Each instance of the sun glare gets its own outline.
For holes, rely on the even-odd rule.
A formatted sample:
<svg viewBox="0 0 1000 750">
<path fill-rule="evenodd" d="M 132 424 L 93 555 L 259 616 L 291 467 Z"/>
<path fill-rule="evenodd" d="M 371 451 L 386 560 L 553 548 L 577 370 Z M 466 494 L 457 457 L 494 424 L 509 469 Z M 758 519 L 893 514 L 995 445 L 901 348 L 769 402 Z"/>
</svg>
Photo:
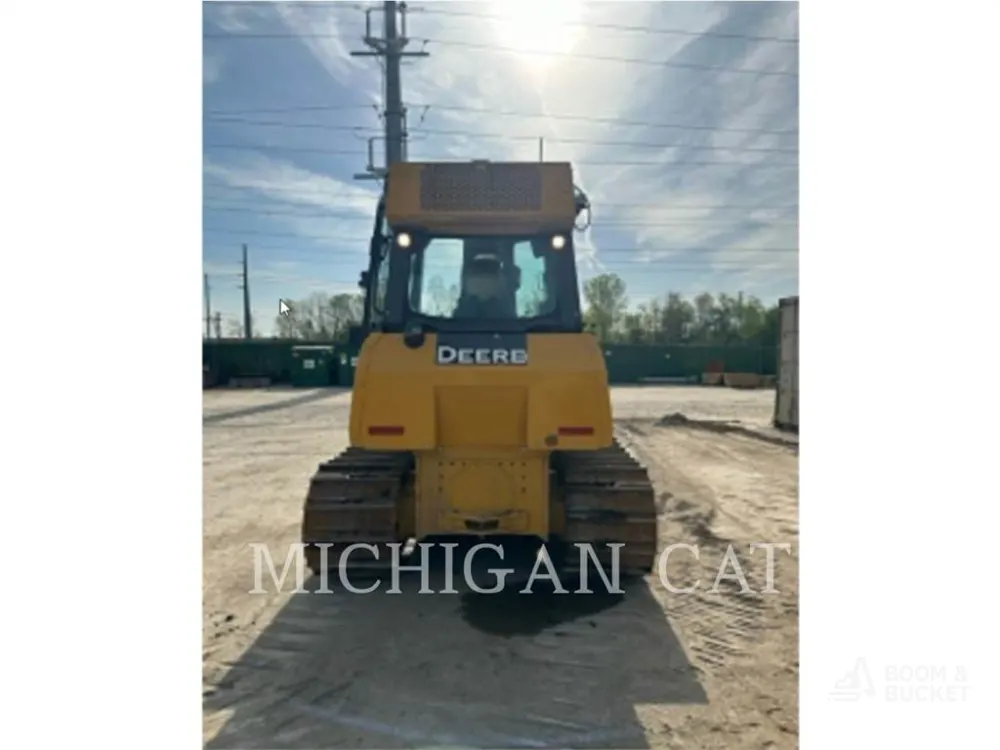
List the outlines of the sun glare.
<svg viewBox="0 0 1000 750">
<path fill-rule="evenodd" d="M 583 10 L 581 0 L 502 0 L 493 4 L 491 11 L 496 17 L 493 22 L 496 29 L 499 44 L 531 60 L 533 66 L 545 66 L 559 62 L 559 55 L 570 52 L 583 37 L 584 31 L 582 26 Z M 537 56 L 530 53 L 542 53 Z"/>
</svg>

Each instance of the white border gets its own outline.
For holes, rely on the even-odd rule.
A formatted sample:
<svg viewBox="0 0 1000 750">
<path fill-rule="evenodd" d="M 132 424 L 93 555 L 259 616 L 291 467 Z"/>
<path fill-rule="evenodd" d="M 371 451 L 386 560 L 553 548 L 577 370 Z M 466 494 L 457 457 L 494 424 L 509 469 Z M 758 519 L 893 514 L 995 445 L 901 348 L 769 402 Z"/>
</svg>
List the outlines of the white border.
<svg viewBox="0 0 1000 750">
<path fill-rule="evenodd" d="M 119 2 L 10 3 L 2 12 L 3 134 L 2 288 L 5 294 L 2 425 L 6 436 L 2 471 L 3 539 L 7 566 L 3 622 L 6 745 L 68 747 L 89 741 L 106 748 L 181 748 L 201 745 L 201 429 L 200 425 L 201 245 L 201 3 L 131 3 Z"/>
<path fill-rule="evenodd" d="M 5 12 L 0 64 L 4 74 L 3 239 L 6 353 L 2 368 L 7 453 L 2 474 L 8 588 L 2 632 L 9 652 L 3 670 L 16 703 L 5 715 L 12 745 L 69 746 L 88 736 L 104 747 L 190 747 L 200 742 L 200 365 L 200 5 L 193 3 L 66 3 L 20 4 Z M 989 419 L 996 411 L 996 221 L 997 127 L 990 76 L 996 6 L 982 2 L 968 9 L 908 3 L 814 3 L 802 8 L 802 298 L 804 413 L 801 518 L 801 747 L 810 748 L 880 747 L 977 748 L 995 745 L 994 718 L 1000 687 L 991 557 L 997 546 L 997 442 Z M 970 688 L 966 702 L 831 702 L 831 687 L 861 656 L 876 673 L 886 665 L 966 666 Z"/>
<path fill-rule="evenodd" d="M 994 254 L 1000 249 L 996 228 L 997 123 L 989 117 L 989 58 L 998 17 L 996 6 L 983 3 L 967 9 L 908 3 L 813 2 L 800 8 L 801 256 L 800 266 L 802 422 L 800 468 L 801 744 L 802 748 L 983 748 L 996 746 L 994 718 L 1000 699 L 1000 662 L 990 560 L 997 549 L 996 448 L 987 412 L 996 412 L 994 324 L 987 307 L 996 287 Z M 887 670 L 919 666 L 946 667 L 949 682 L 963 666 L 970 685 L 963 702 L 890 701 Z M 876 692 L 855 702 L 832 701 L 831 690 L 861 658 L 866 659 Z"/>
</svg>

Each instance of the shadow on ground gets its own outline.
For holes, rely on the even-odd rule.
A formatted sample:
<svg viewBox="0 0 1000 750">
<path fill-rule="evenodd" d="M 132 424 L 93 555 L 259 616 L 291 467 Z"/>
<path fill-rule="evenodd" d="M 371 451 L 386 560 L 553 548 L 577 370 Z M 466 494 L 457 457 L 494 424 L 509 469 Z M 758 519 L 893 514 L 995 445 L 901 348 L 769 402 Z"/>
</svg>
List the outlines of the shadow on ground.
<svg viewBox="0 0 1000 750">
<path fill-rule="evenodd" d="M 225 412 L 203 415 L 203 424 L 213 424 L 233 419 L 274 411 L 323 400 L 350 391 L 348 388 L 326 388 L 317 392 L 305 394 L 280 401 L 243 408 Z"/>
<path fill-rule="evenodd" d="M 454 593 L 420 593 L 421 574 L 403 573 L 395 590 L 388 572 L 383 579 L 352 580 L 355 586 L 381 584 L 373 594 L 352 596 L 333 575 L 327 585 L 334 593 L 321 595 L 318 577 L 306 582 L 307 593 L 295 594 L 216 687 L 207 689 L 204 704 L 208 748 L 428 747 L 445 745 L 486 748 L 602 747 L 641 748 L 649 746 L 634 707 L 638 704 L 706 704 L 706 694 L 646 581 L 623 582 L 624 594 L 604 591 L 595 572 L 588 584 L 595 594 L 555 593 L 551 582 L 534 580 L 531 593 L 523 593 L 528 571 L 508 577 L 504 593 L 483 595 L 464 586 L 458 562 Z M 447 588 L 441 565 L 435 565 L 427 581 L 432 592 Z M 495 576 L 473 571 L 480 589 L 495 584 Z M 578 579 L 561 578 L 568 592 L 579 591 Z"/>
</svg>

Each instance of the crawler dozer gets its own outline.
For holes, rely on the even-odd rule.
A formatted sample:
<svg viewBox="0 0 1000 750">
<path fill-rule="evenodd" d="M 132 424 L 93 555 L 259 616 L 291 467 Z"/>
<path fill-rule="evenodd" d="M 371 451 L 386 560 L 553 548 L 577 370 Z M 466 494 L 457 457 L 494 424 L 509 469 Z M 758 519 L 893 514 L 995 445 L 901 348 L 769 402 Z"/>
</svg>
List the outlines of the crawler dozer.
<svg viewBox="0 0 1000 750">
<path fill-rule="evenodd" d="M 618 544 L 618 569 L 623 576 L 644 575 L 654 568 L 657 550 L 657 516 L 654 492 L 646 471 L 614 437 L 607 371 L 599 341 L 583 327 L 573 236 L 580 215 L 591 212 L 587 197 L 575 187 L 569 163 L 411 163 L 392 164 L 377 208 L 367 270 L 360 275 L 366 303 L 364 323 L 352 332 L 359 346 L 350 416 L 350 447 L 317 468 L 305 502 L 302 532 L 307 564 L 315 572 L 344 565 L 348 571 L 386 567 L 392 561 L 389 544 L 459 536 L 537 537 L 563 571 L 580 565 L 579 543 L 587 543 L 606 566 Z M 482 273 L 493 274 L 492 294 L 482 294 Z M 493 306 L 465 304 L 477 292 Z M 354 548 L 345 561 L 343 552 L 358 542 L 375 548 Z"/>
</svg>

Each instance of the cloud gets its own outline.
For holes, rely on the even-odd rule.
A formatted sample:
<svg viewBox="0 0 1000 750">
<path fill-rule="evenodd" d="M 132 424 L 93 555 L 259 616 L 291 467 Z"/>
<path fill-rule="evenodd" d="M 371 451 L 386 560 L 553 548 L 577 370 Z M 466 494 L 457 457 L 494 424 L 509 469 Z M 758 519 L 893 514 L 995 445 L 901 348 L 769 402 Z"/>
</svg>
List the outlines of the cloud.
<svg viewBox="0 0 1000 750">
<path fill-rule="evenodd" d="M 609 269 L 624 276 L 634 301 L 670 289 L 690 294 L 705 290 L 792 293 L 797 279 L 798 214 L 798 84 L 797 71 L 798 46 L 779 40 L 797 37 L 797 6 L 789 3 L 632 3 L 530 2 L 505 0 L 491 3 L 436 3 L 412 8 L 408 16 L 409 49 L 426 49 L 431 56 L 407 61 L 402 71 L 412 159 L 537 160 L 540 141 L 547 160 L 569 160 L 594 207 L 592 227 L 577 238 L 583 276 Z M 348 50 L 363 49 L 364 15 L 344 4 L 329 6 L 280 6 L 273 12 L 336 89 L 365 102 L 380 98 L 380 69 L 373 59 L 351 59 Z M 205 174 L 269 200 L 316 210 L 355 209 L 365 233 L 369 232 L 376 191 L 288 163 L 255 156 L 239 165 L 210 163 Z M 329 149 L 352 143 L 362 153 L 356 136 L 293 127 L 306 117 L 295 105 L 338 106 L 318 82 L 316 96 L 293 102 L 278 118 L 291 125 L 277 130 L 286 143 L 325 138 Z M 283 217 L 287 230 L 309 236 L 336 230 L 329 219 Z M 359 118 L 332 110 L 307 116 L 326 123 L 357 124 Z M 252 28 L 256 20 L 234 13 L 224 23 Z"/>
<path fill-rule="evenodd" d="M 204 175 L 219 180 L 231 187 L 254 191 L 266 197 L 279 202 L 336 211 L 348 210 L 372 217 L 378 198 L 377 191 L 298 167 L 290 162 L 273 158 L 260 154 L 251 154 L 228 164 L 223 164 L 209 160 L 204 165 Z"/>
<path fill-rule="evenodd" d="M 287 297 L 333 284 L 356 290 L 357 273 L 365 266 L 368 249 L 366 237 L 370 236 L 378 194 L 375 190 L 302 168 L 287 161 L 251 153 L 225 163 L 209 160 L 204 164 L 205 196 L 212 222 L 206 221 L 206 258 L 211 259 L 237 242 L 249 242 L 262 262 L 253 264 L 255 276 L 267 269 L 275 283 L 281 280 Z M 220 217 L 230 217 L 235 229 L 230 231 Z"/>
<path fill-rule="evenodd" d="M 341 23 L 345 16 L 334 9 L 319 5 L 311 7 L 293 4 L 276 3 L 272 6 L 279 17 L 291 31 L 301 36 L 303 43 L 329 74 L 342 83 L 349 84 L 361 66 L 351 55 L 343 37 Z"/>
<path fill-rule="evenodd" d="M 236 34 L 252 32 L 258 29 L 272 17 L 274 7 L 269 3 L 244 3 L 213 2 L 203 4 L 204 20 L 229 34 Z"/>
</svg>

